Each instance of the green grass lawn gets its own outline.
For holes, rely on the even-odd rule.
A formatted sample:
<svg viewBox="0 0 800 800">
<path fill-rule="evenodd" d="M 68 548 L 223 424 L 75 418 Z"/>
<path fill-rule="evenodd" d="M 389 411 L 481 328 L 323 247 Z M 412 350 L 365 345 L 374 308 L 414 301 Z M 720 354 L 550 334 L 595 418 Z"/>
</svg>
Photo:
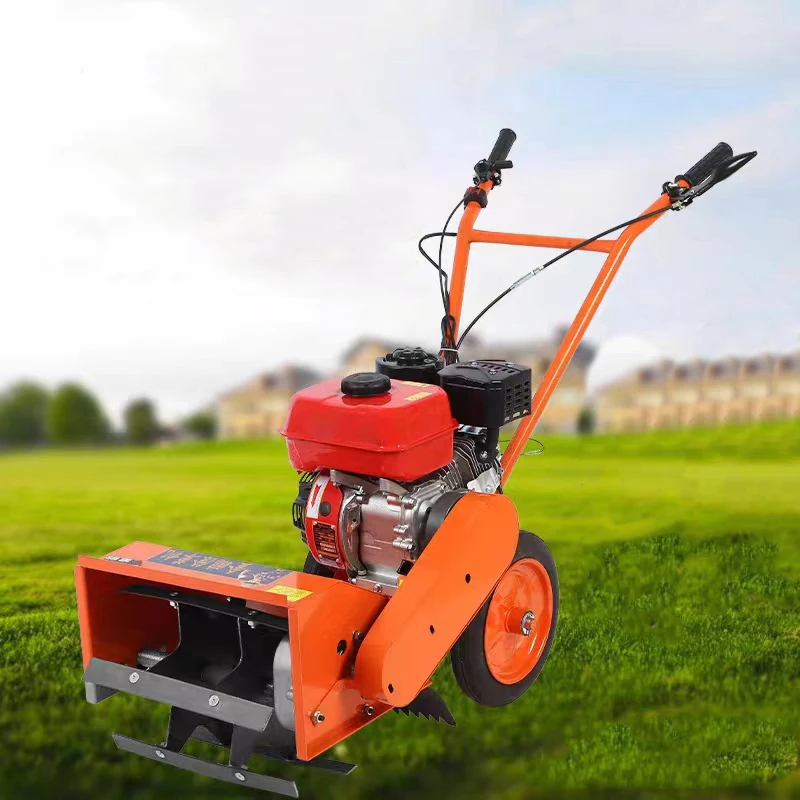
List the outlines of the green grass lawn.
<svg viewBox="0 0 800 800">
<path fill-rule="evenodd" d="M 710 797 L 794 793 L 800 726 L 800 424 L 777 424 L 736 429 L 580 440 L 547 437 L 545 455 L 523 459 L 508 487 L 524 526 L 540 534 L 552 546 L 561 579 L 561 615 L 556 643 L 542 677 L 521 701 L 505 709 L 482 709 L 460 695 L 446 663 L 434 679 L 459 723 L 456 729 L 391 713 L 338 747 L 335 754 L 362 764 L 350 777 L 320 776 L 307 769 L 293 770 L 305 798 L 523 798 L 572 792 L 591 797 L 658 791 L 668 796 L 701 792 Z M 281 442 L 187 446 L 154 451 L 48 452 L 0 456 L 0 794 L 4 797 L 245 797 L 249 792 L 118 753 L 109 737 L 112 730 L 159 742 L 166 725 L 166 708 L 131 697 L 116 697 L 96 707 L 84 703 L 72 569 L 78 553 L 99 555 L 137 539 L 298 568 L 306 552 L 289 518 L 296 485 Z"/>
</svg>

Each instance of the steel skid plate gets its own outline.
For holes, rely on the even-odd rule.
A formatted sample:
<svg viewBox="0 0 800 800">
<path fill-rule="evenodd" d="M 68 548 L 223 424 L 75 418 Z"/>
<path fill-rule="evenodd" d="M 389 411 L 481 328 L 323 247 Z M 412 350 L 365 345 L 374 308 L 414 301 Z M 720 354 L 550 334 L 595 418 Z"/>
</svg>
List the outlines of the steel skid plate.
<svg viewBox="0 0 800 800">
<path fill-rule="evenodd" d="M 252 788 L 271 792 L 294 798 L 299 798 L 299 792 L 294 781 L 252 772 L 245 768 L 238 768 L 203 760 L 161 747 L 150 745 L 134 739 L 114 733 L 113 740 L 119 749 L 128 752 L 212 778 Z"/>
</svg>

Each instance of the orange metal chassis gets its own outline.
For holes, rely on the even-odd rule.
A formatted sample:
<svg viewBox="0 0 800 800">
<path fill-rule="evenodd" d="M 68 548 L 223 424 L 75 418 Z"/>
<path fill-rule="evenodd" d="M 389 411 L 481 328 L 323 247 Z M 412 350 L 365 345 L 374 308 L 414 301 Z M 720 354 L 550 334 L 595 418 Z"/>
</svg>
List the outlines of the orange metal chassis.
<svg viewBox="0 0 800 800">
<path fill-rule="evenodd" d="M 289 619 L 297 758 L 308 761 L 392 708 L 408 705 L 429 683 L 430 676 L 484 602 L 514 556 L 519 526 L 515 506 L 506 496 L 473 493 L 464 497 L 448 516 L 410 574 L 391 598 L 354 586 L 346 581 L 294 572 L 263 585 L 150 561 L 170 548 L 142 542 L 132 543 L 102 558 L 79 557 L 76 579 L 84 668 L 95 658 L 134 667 L 139 649 L 164 645 L 171 651 L 178 643 L 177 615 L 164 600 L 125 594 L 119 591 L 132 584 L 181 589 L 207 597 L 242 598 L 248 607 Z M 275 592 L 276 587 L 304 590 L 296 600 Z M 491 531 L 492 547 L 485 551 L 486 531 Z M 314 724 L 315 712 L 324 714 L 324 724 Z"/>
<path fill-rule="evenodd" d="M 93 657 L 135 667 L 138 649 L 163 643 L 169 651 L 177 645 L 177 614 L 162 600 L 121 594 L 120 589 L 131 584 L 183 589 L 207 597 L 230 597 L 246 600 L 246 606 L 288 619 L 292 658 L 292 681 L 296 714 L 296 744 L 298 759 L 311 759 L 391 708 L 387 703 L 373 702 L 374 714 L 368 717 L 361 712 L 365 701 L 353 680 L 352 671 L 355 654 L 354 631 L 368 631 L 388 599 L 352 586 L 346 582 L 294 572 L 266 585 L 250 586 L 238 579 L 206 574 L 147 561 L 170 548 L 137 541 L 109 554 L 116 559 L 129 558 L 141 563 L 131 565 L 112 559 L 81 556 L 75 570 L 84 665 L 85 669 Z M 273 591 L 277 585 L 303 590 L 308 594 L 297 601 Z M 318 710 L 324 710 L 325 725 L 314 726 L 311 715 Z M 336 648 L 343 639 L 347 647 L 341 655 Z"/>
<path fill-rule="evenodd" d="M 542 414 L 574 354 L 610 285 L 635 239 L 662 216 L 657 215 L 627 226 L 616 239 L 596 241 L 581 249 L 607 253 L 604 264 L 544 375 L 533 398 L 532 413 L 521 422 L 502 456 L 502 483 L 506 482 L 520 457 Z M 473 243 L 487 243 L 546 248 L 567 249 L 579 243 L 581 238 L 532 235 L 487 231 L 474 228 L 482 207 L 476 202 L 469 202 L 462 216 L 457 233 L 450 290 L 450 314 L 456 319 L 454 337 L 457 341 L 459 323 L 462 309 L 470 248 Z M 668 195 L 662 194 L 643 214 L 667 208 L 671 203 Z M 488 194 L 495 185 L 489 179 L 477 186 Z M 682 180 L 678 183 L 687 188 L 689 184 Z"/>
</svg>

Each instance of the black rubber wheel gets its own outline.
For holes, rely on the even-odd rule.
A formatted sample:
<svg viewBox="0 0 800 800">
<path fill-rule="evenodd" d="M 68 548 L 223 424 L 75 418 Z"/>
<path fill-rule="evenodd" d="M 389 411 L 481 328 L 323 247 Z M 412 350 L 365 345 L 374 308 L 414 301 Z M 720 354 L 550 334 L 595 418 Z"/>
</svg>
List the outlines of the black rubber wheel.
<svg viewBox="0 0 800 800">
<path fill-rule="evenodd" d="M 548 578 L 552 593 L 551 618 L 548 625 L 544 614 L 540 616 L 547 629 L 539 632 L 539 636 L 547 635 L 544 647 L 525 675 L 511 683 L 507 674 L 504 681 L 498 680 L 487 662 L 486 640 L 487 634 L 487 620 L 492 602 L 503 584 L 503 577 L 451 650 L 451 665 L 457 682 L 464 693 L 474 701 L 485 706 L 495 707 L 506 705 L 518 699 L 533 683 L 542 671 L 553 642 L 557 623 L 559 603 L 559 585 L 555 562 L 548 548 L 538 536 L 526 531 L 520 531 L 517 550 L 504 578 L 516 564 L 515 571 L 523 570 L 529 565 L 540 572 L 544 581 Z M 520 641 L 525 642 L 520 632 Z"/>
<path fill-rule="evenodd" d="M 303 573 L 327 577 L 334 577 L 335 573 L 334 569 L 317 562 L 310 551 L 307 555 L 303 568 Z"/>
</svg>

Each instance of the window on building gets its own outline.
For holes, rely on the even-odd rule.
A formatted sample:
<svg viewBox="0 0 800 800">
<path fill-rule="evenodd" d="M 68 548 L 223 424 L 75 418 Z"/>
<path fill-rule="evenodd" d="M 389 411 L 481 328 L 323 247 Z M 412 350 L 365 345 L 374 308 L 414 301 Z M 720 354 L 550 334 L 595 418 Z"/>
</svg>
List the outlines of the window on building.
<svg viewBox="0 0 800 800">
<path fill-rule="evenodd" d="M 735 362 L 726 361 L 728 362 L 719 362 L 712 364 L 709 368 L 709 376 L 713 378 L 725 378 L 734 376 L 736 371 L 736 366 Z"/>
<path fill-rule="evenodd" d="M 769 363 L 767 359 L 750 359 L 744 363 L 744 373 L 749 376 L 762 374 L 769 371 Z"/>
</svg>

